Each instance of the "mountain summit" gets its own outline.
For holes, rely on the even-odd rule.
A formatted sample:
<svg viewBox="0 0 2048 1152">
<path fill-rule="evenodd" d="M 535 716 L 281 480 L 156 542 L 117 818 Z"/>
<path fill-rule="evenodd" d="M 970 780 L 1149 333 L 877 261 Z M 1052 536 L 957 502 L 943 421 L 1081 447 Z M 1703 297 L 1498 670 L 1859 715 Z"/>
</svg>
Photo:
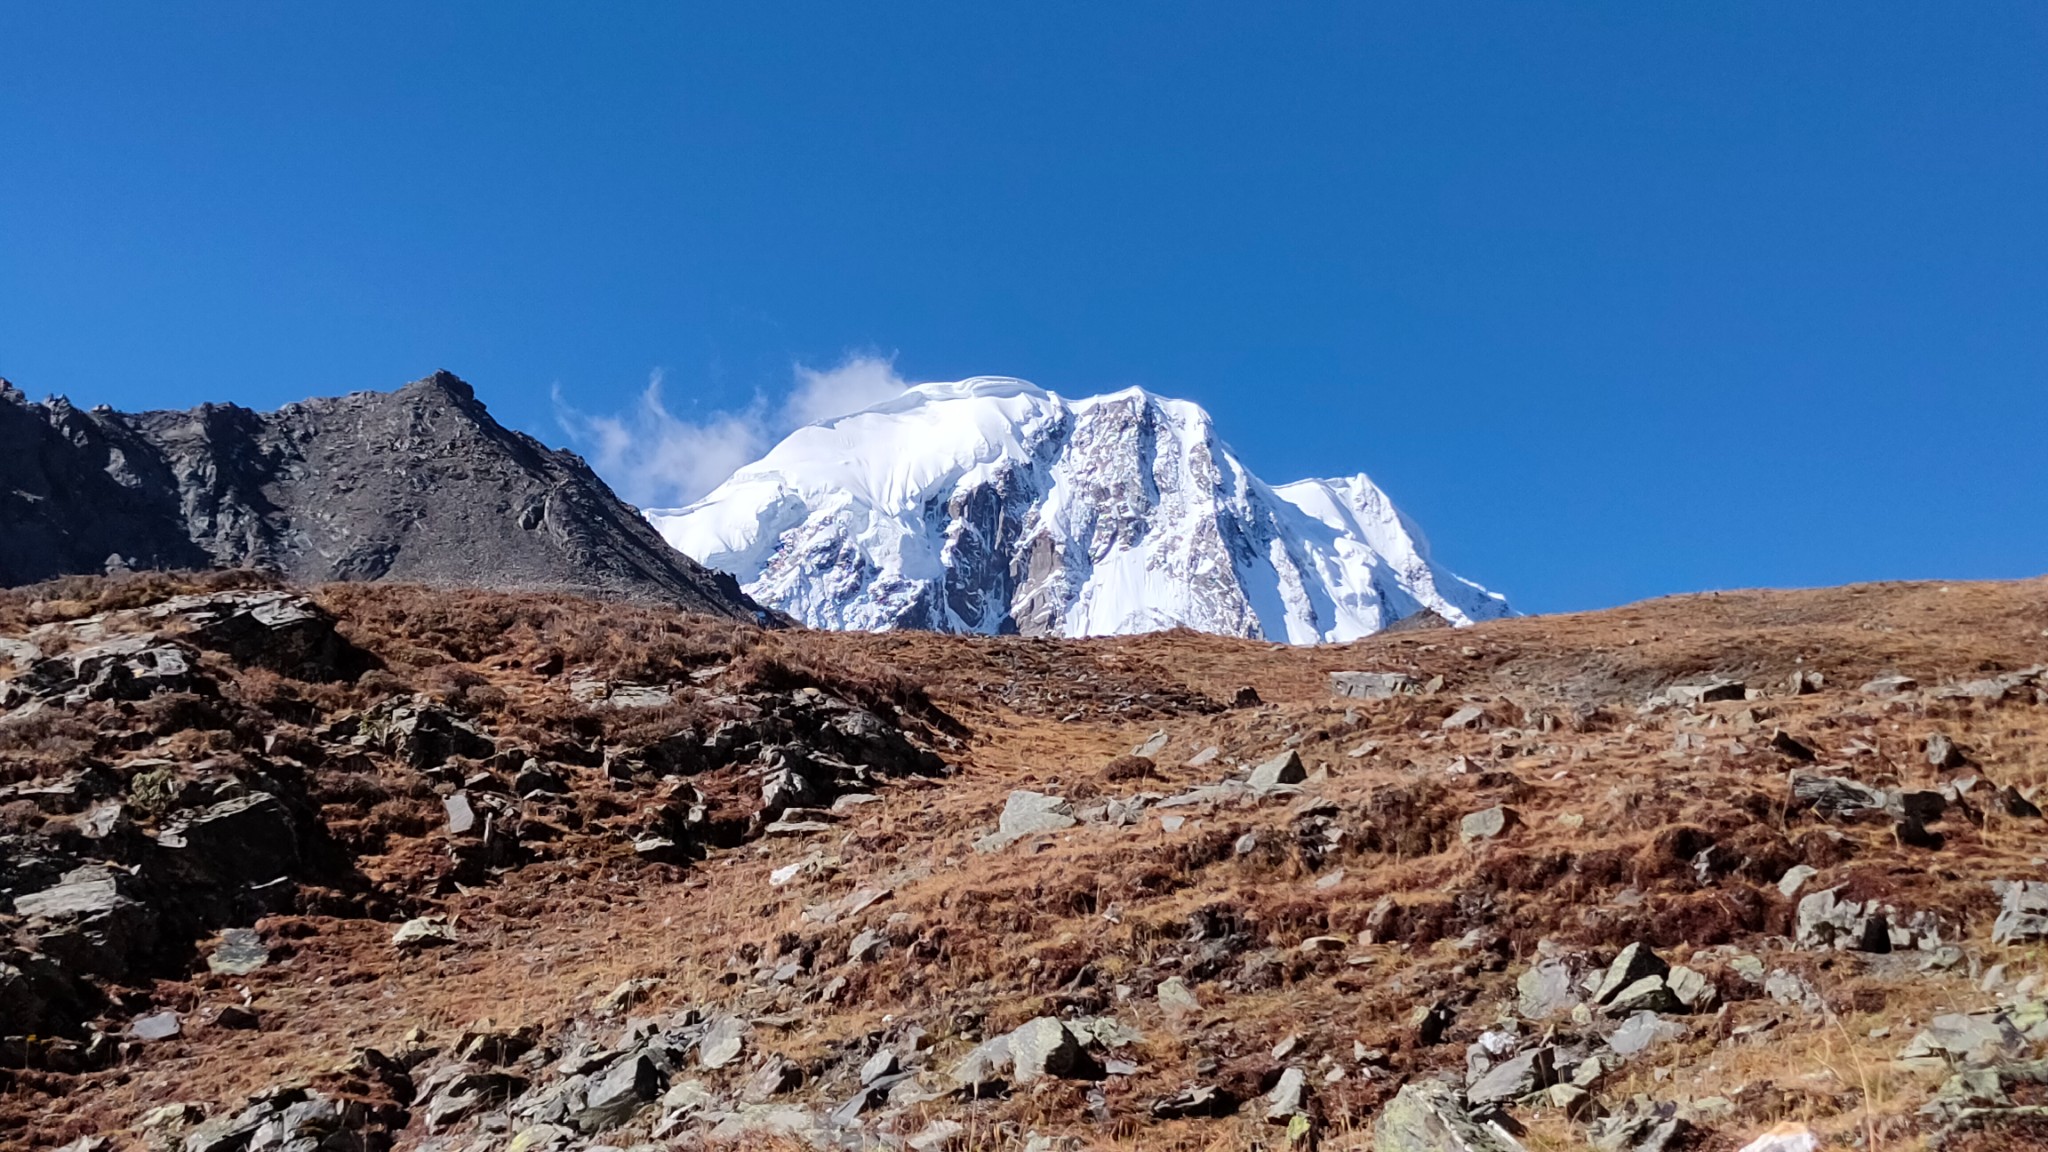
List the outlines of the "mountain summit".
<svg viewBox="0 0 2048 1152">
<path fill-rule="evenodd" d="M 465 381 L 441 371 L 393 391 L 310 399 L 263 414 L 231 404 L 129 414 L 107 408 L 81 409 L 59 397 L 39 404 L 0 382 L 0 587 L 61 576 L 137 569 L 264 568 L 300 582 L 375 580 L 622 596 L 744 619 L 755 611 L 729 577 L 704 569 L 670 548 L 574 454 L 554 450 L 497 422 Z"/>
<path fill-rule="evenodd" d="M 1136 389 L 1071 401 L 1019 379 L 984 377 L 923 385 L 863 411 L 800 429 L 688 508 L 647 513 L 677 549 L 738 579 L 751 596 L 818 628 L 1082 636 L 1137 633 L 1183 626 L 1205 632 L 1306 643 L 1352 640 L 1424 611 L 1459 625 L 1510 614 L 1505 600 L 1435 565 L 1419 532 L 1365 475 L 1272 487 L 1254 476 L 1219 438 L 1206 410 Z"/>
</svg>

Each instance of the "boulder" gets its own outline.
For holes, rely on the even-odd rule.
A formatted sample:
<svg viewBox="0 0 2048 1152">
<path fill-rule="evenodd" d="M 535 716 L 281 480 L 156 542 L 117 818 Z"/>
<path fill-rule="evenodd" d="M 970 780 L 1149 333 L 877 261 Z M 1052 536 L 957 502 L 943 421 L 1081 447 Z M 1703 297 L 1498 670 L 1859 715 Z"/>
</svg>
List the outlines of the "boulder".
<svg viewBox="0 0 2048 1152">
<path fill-rule="evenodd" d="M 1644 979 L 1654 977 L 1660 979 L 1669 971 L 1669 965 L 1646 944 L 1638 942 L 1626 946 L 1611 963 L 1597 986 L 1592 999 L 1595 1004 L 1606 1005 L 1618 997 L 1623 991 L 1636 985 Z"/>
<path fill-rule="evenodd" d="M 1404 1085 L 1381 1109 L 1373 1125 L 1373 1152 L 1521 1152 L 1521 1145 L 1500 1127 L 1477 1120 L 1467 1111 L 1455 1087 L 1439 1081 L 1415 1081 Z"/>
<path fill-rule="evenodd" d="M 1246 781 L 1251 789 L 1263 791 L 1303 782 L 1307 775 L 1298 753 L 1291 748 L 1253 767 Z"/>
<path fill-rule="evenodd" d="M 1282 1073 L 1275 1085 L 1265 1098 L 1266 1105 L 1265 1117 L 1268 1122 L 1287 1123 L 1306 1112 L 1307 1098 L 1307 1075 L 1300 1067 L 1288 1067 Z"/>
<path fill-rule="evenodd" d="M 1075 826 L 1078 822 L 1066 798 L 1025 790 L 1010 792 L 1000 817 L 997 832 L 976 842 L 976 850 L 984 852 L 998 851 L 1025 837 L 1067 829 Z"/>
<path fill-rule="evenodd" d="M 140 977 L 160 938 L 159 915 L 148 905 L 126 893 L 130 882 L 127 872 L 101 865 L 86 865 L 64 874 L 56 886 L 15 897 L 15 912 L 28 920 L 28 931 L 35 948 L 71 972 L 116 980 Z"/>
<path fill-rule="evenodd" d="M 1024 1023 L 1008 1035 L 1008 1046 L 1012 1061 L 1012 1083 L 1021 1086 L 1032 1082 L 1043 1076 L 1067 1079 L 1099 1079 L 1100 1071 L 1083 1046 L 1063 1022 L 1051 1017 L 1040 1017 Z"/>
<path fill-rule="evenodd" d="M 652 1058 L 643 1051 L 622 1058 L 592 1079 L 585 1093 L 583 1107 L 572 1115 L 571 1122 L 580 1132 L 596 1133 L 622 1124 L 661 1094 L 665 1086 L 663 1074 Z"/>
</svg>

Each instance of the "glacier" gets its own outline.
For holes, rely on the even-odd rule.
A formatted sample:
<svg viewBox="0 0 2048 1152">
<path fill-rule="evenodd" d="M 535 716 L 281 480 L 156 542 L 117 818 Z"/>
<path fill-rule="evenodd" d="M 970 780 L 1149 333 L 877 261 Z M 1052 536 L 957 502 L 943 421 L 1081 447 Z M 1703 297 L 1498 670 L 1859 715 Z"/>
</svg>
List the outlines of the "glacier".
<svg viewBox="0 0 2048 1152">
<path fill-rule="evenodd" d="M 919 386 L 861 411 L 800 428 L 695 504 L 645 514 L 678 551 L 737 578 L 748 595 L 813 627 L 1078 637 L 1138 633 L 1176 628 L 1303 644 L 1353 640 L 1426 610 L 1457 626 L 1511 614 L 1505 599 L 1436 565 L 1420 532 L 1365 474 L 1271 486 L 1254 476 L 1226 446 L 1201 406 L 1137 389 L 1070 400 L 1020 379 L 981 377 Z"/>
</svg>

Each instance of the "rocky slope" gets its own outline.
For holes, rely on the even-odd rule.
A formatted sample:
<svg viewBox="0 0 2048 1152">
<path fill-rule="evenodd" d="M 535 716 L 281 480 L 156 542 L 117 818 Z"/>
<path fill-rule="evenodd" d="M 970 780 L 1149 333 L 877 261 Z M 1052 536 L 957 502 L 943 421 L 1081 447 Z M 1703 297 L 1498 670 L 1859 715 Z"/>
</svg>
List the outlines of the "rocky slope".
<svg viewBox="0 0 2048 1152">
<path fill-rule="evenodd" d="M 1507 615 L 1505 601 L 1435 565 L 1419 532 L 1364 475 L 1268 487 L 1232 454 L 1201 407 L 1137 390 L 1070 401 L 1017 379 L 981 378 L 920 386 L 870 409 L 799 430 L 694 506 L 648 514 L 676 548 L 737 577 L 751 595 L 816 627 L 1063 636 L 1117 635 L 1174 628 L 1302 643 L 1351 640 L 1425 611 L 1457 624 Z"/>
<path fill-rule="evenodd" d="M 264 568 L 298 581 L 387 580 L 631 596 L 734 617 L 753 610 L 732 581 L 675 553 L 574 454 L 552 450 L 495 422 L 467 384 L 443 372 L 393 391 L 302 401 L 266 415 L 230 405 L 207 405 L 190 411 L 126 414 L 107 409 L 80 410 L 60 398 L 38 405 L 0 381 L 0 585 L 11 586 L 67 575 L 138 569 Z"/>
<path fill-rule="evenodd" d="M 1773 1148 L 2033 1149 L 2048 1138 L 2048 833 L 2048 584 L 1895 586 L 1691 597 L 1572 617 L 1507 620 L 1302 649 L 1183 632 L 1091 641 L 757 630 L 651 608 L 366 584 L 293 589 L 129 578 L 0 596 L 0 1145 L 86 1148 L 551 1150 L 689 1148 L 1564 1150 L 1729 1152 L 1786 1125 Z"/>
</svg>

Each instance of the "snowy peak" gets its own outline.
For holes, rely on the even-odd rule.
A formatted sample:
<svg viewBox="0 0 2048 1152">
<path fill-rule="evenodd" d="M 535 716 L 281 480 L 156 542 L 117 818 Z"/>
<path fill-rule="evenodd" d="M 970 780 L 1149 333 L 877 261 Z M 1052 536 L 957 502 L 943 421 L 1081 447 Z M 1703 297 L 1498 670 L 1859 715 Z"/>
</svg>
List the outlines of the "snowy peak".
<svg viewBox="0 0 2048 1152">
<path fill-rule="evenodd" d="M 704 499 L 685 509 L 649 512 L 649 519 L 681 552 L 738 578 L 750 596 L 818 627 L 1074 636 L 1123 634 L 1177 627 L 1302 643 L 1354 639 L 1427 608 L 1458 624 L 1508 614 L 1504 600 L 1434 565 L 1421 535 L 1365 475 L 1269 487 L 1236 460 L 1201 406 L 1136 389 L 1070 401 L 1020 379 L 979 377 L 924 385 L 860 412 L 800 429 Z"/>
</svg>

